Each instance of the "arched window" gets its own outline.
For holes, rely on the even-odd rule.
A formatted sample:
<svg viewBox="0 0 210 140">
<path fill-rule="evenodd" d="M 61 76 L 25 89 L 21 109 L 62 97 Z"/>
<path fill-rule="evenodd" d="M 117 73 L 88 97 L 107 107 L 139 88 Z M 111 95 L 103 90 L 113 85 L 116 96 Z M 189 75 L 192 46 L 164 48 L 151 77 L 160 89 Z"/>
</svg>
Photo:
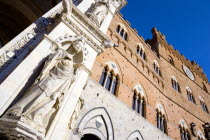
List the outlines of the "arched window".
<svg viewBox="0 0 210 140">
<path fill-rule="evenodd" d="M 119 26 L 118 24 L 116 31 L 118 34 L 120 32 L 121 28 L 120 24 Z"/>
<path fill-rule="evenodd" d="M 106 68 L 105 66 L 102 72 L 101 77 L 99 81 L 100 86 L 101 85 L 113 94 L 116 95 L 117 86 L 119 82 L 118 73 L 114 70 L 111 68 L 109 68 L 113 66 L 115 70 L 116 66 L 112 63 L 111 65 L 109 61 L 110 66 L 107 65 Z"/>
<path fill-rule="evenodd" d="M 155 60 L 153 62 L 153 67 L 155 72 L 160 76 L 161 76 L 161 74 L 158 62 Z"/>
<path fill-rule="evenodd" d="M 199 129 L 197 133 L 198 139 L 199 140 L 205 140 L 205 136 L 203 134 Z"/>
<path fill-rule="evenodd" d="M 128 34 L 126 32 L 124 35 L 124 40 L 127 40 Z"/>
<path fill-rule="evenodd" d="M 137 53 L 144 61 L 146 59 L 145 50 L 142 44 L 138 44 L 137 47 Z"/>
<path fill-rule="evenodd" d="M 181 140 L 191 140 L 190 134 L 187 126 L 184 120 L 181 120 L 180 123 L 180 127 L 179 125 L 180 130 L 180 134 Z"/>
<path fill-rule="evenodd" d="M 122 29 L 120 33 L 121 37 L 125 36 L 124 35 L 124 29 Z"/>
<path fill-rule="evenodd" d="M 169 56 L 168 60 L 171 65 L 174 65 L 174 62 L 171 56 Z"/>
<path fill-rule="evenodd" d="M 176 78 L 174 77 L 176 76 L 172 76 L 172 80 L 170 81 L 172 81 L 172 85 L 173 89 L 179 92 L 180 92 L 180 87 L 178 82 Z"/>
<path fill-rule="evenodd" d="M 186 87 L 187 94 L 188 100 L 195 104 L 195 99 L 190 88 L 188 87 Z"/>
<path fill-rule="evenodd" d="M 116 32 L 125 40 L 129 39 L 128 38 L 128 35 L 126 27 L 122 24 L 119 24 L 116 29 Z"/>
<path fill-rule="evenodd" d="M 183 127 L 180 127 L 180 130 L 181 140 L 190 140 L 190 135 L 188 130 Z"/>
<path fill-rule="evenodd" d="M 139 85 L 138 85 L 134 87 L 134 93 L 132 103 L 132 109 L 134 110 L 141 115 L 141 116 L 146 117 L 146 105 L 145 96 L 143 88 Z"/>
<path fill-rule="evenodd" d="M 163 132 L 166 134 L 167 134 L 167 123 L 166 118 L 162 105 L 158 104 L 157 107 L 158 107 L 157 110 L 156 118 L 157 122 L 157 128 L 158 128 Z"/>
<path fill-rule="evenodd" d="M 204 111 L 208 113 L 209 113 L 209 112 L 208 108 L 203 99 L 200 95 L 199 97 L 201 106 L 203 110 Z"/>
</svg>

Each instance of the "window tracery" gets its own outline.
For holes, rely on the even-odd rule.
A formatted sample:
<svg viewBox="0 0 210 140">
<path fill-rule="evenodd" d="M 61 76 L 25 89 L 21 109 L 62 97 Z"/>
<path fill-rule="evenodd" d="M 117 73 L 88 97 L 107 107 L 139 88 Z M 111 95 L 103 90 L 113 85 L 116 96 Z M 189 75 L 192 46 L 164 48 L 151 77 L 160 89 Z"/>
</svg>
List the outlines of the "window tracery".
<svg viewBox="0 0 210 140">
<path fill-rule="evenodd" d="M 160 68 L 158 63 L 155 59 L 153 62 L 153 67 L 155 72 L 160 76 L 161 76 Z"/>
<path fill-rule="evenodd" d="M 128 34 L 126 29 L 124 25 L 120 24 L 119 24 L 116 29 L 116 32 L 125 40 L 129 39 L 128 38 Z"/>
<path fill-rule="evenodd" d="M 146 57 L 145 50 L 142 44 L 138 44 L 137 47 L 137 54 L 144 60 L 146 60 Z"/>
<path fill-rule="evenodd" d="M 172 81 L 171 79 L 172 83 L 172 88 L 177 91 L 180 92 L 180 88 L 179 84 L 177 80 L 173 75 L 172 77 Z"/>
<path fill-rule="evenodd" d="M 141 115 L 141 116 L 146 117 L 146 102 L 144 92 L 141 86 L 139 85 L 138 85 L 134 87 L 134 91 L 132 103 L 132 109 L 134 110 Z"/>
<path fill-rule="evenodd" d="M 199 97 L 201 106 L 204 112 L 205 111 L 206 113 L 210 113 L 209 112 L 208 108 L 204 101 L 202 97 L 201 96 Z"/>
<path fill-rule="evenodd" d="M 115 74 L 114 71 L 107 66 L 103 69 L 99 82 L 100 86 L 101 85 L 109 91 L 114 95 L 116 95 L 117 86 L 119 82 L 118 74 Z"/>
<path fill-rule="evenodd" d="M 195 99 L 190 88 L 188 87 L 186 87 L 187 94 L 188 100 L 195 104 Z"/>
<path fill-rule="evenodd" d="M 163 108 L 159 103 L 158 105 L 156 117 L 157 121 L 157 128 L 159 129 L 166 134 L 167 134 L 167 123 L 165 114 L 163 110 Z"/>
<path fill-rule="evenodd" d="M 180 120 L 180 127 L 179 125 L 180 130 L 180 134 L 181 140 L 191 140 L 190 133 L 188 128 L 187 125 L 184 120 Z"/>
</svg>

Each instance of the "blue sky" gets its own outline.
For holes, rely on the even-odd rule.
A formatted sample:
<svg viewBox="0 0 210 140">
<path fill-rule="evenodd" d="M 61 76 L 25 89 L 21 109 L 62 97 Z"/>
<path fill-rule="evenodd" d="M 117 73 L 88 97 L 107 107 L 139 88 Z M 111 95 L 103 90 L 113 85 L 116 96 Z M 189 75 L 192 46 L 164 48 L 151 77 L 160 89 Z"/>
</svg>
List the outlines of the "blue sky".
<svg viewBox="0 0 210 140">
<path fill-rule="evenodd" d="M 151 32 L 151 28 L 155 27 L 163 33 L 166 37 L 167 42 L 173 45 L 175 49 L 179 50 L 180 53 L 184 55 L 187 59 L 196 61 L 203 69 L 204 73 L 205 73 L 210 81 L 210 0 L 127 0 L 128 2 L 127 6 L 126 6 L 120 11 L 123 15 L 124 19 L 126 19 L 130 22 L 132 27 L 138 29 L 139 35 L 143 36 L 145 40 L 152 37 Z"/>
</svg>

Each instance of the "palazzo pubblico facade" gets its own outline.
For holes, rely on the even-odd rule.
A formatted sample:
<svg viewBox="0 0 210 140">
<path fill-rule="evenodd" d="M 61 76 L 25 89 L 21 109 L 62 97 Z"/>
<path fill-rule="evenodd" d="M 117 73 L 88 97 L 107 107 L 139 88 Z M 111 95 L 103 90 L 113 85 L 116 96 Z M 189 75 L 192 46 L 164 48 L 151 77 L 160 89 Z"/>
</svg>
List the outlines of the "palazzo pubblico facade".
<svg viewBox="0 0 210 140">
<path fill-rule="evenodd" d="M 208 80 L 201 67 L 195 61 L 190 61 L 174 49 L 172 45 L 168 44 L 164 35 L 155 28 L 151 29 L 152 38 L 145 40 L 123 17 L 119 12 L 128 2 L 124 0 L 9 0 L 0 0 L 0 140 L 173 140 L 210 140 L 210 86 Z"/>
</svg>

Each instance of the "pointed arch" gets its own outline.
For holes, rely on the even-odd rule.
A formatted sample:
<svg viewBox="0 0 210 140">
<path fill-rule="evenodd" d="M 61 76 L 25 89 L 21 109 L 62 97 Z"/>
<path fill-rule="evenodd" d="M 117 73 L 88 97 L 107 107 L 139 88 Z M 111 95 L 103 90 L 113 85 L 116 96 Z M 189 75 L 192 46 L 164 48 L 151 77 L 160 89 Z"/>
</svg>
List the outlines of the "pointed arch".
<svg viewBox="0 0 210 140">
<path fill-rule="evenodd" d="M 182 140 L 187 140 L 191 139 L 190 132 L 190 128 L 188 124 L 187 124 L 185 119 L 184 118 L 179 121 L 180 126 L 179 124 L 180 132 L 180 136 Z"/>
<path fill-rule="evenodd" d="M 128 136 L 127 140 L 144 140 L 141 134 L 138 130 L 137 130 L 133 132 Z"/>
<path fill-rule="evenodd" d="M 133 89 L 134 93 L 133 91 L 132 107 L 132 109 L 136 111 L 138 113 L 143 117 L 146 118 L 146 104 L 147 100 L 146 102 L 147 99 L 144 89 L 141 85 L 142 84 L 137 84 L 139 85 L 135 85 Z"/>
<path fill-rule="evenodd" d="M 102 140 L 114 140 L 114 133 L 113 124 L 109 115 L 107 111 L 104 107 L 98 107 L 100 108 L 95 108 L 86 113 L 81 120 L 78 125 L 78 130 L 84 134 L 91 134 L 95 135 L 101 139 Z M 94 127 L 91 128 L 88 124 L 92 122 L 90 121 L 95 119 L 96 120 L 94 125 L 93 123 L 92 126 L 95 125 L 95 129 Z M 99 127 L 104 127 L 106 129 L 106 133 L 104 133 L 100 131 L 97 129 Z"/>
<path fill-rule="evenodd" d="M 157 128 L 159 129 L 166 134 L 168 133 L 167 122 L 168 118 L 165 110 L 162 104 L 158 103 L 156 106 L 156 110 L 157 112 L 156 116 L 157 122 Z"/>
</svg>

